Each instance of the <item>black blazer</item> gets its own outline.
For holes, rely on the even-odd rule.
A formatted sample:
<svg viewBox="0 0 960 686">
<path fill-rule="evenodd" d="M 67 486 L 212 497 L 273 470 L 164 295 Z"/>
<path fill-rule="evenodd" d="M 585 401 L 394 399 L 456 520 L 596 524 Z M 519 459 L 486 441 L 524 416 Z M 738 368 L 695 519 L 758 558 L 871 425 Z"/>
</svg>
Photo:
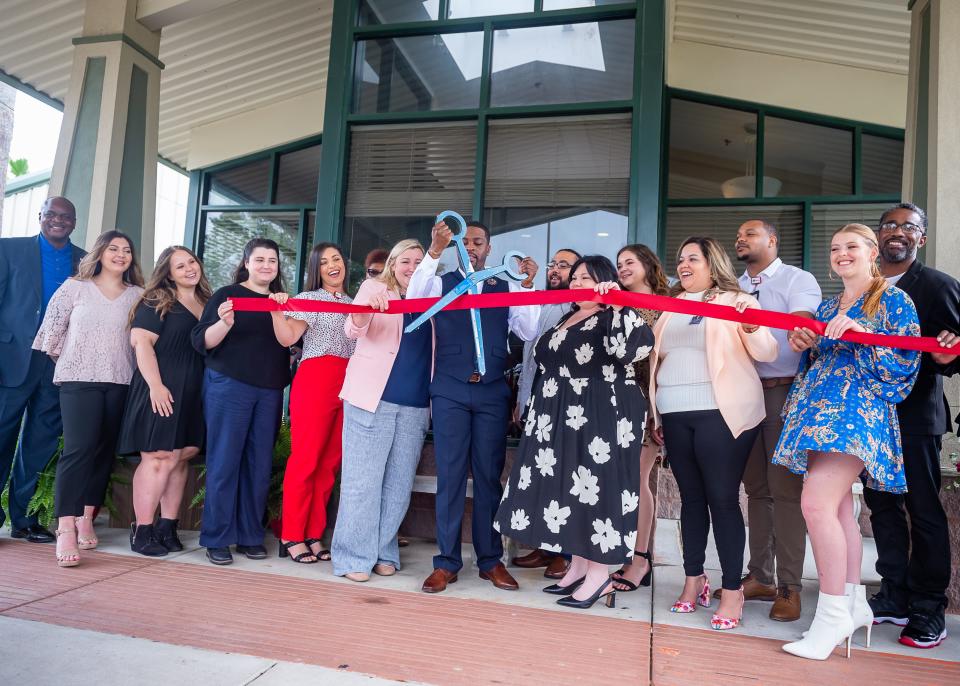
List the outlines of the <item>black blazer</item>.
<svg viewBox="0 0 960 686">
<path fill-rule="evenodd" d="M 0 387 L 17 387 L 26 380 L 31 356 L 31 347 L 41 321 L 43 286 L 41 257 L 39 236 L 0 238 Z M 79 262 L 86 253 L 74 244 L 72 248 L 73 273 L 76 273 Z"/>
<path fill-rule="evenodd" d="M 923 264 L 916 259 L 896 285 L 910 296 L 916 306 L 922 335 L 934 337 L 942 331 L 960 332 L 960 282 L 946 274 Z M 923 353 L 917 380 L 910 394 L 897 406 L 901 432 L 918 435 L 941 435 L 952 430 L 949 414 L 949 407 L 943 392 L 943 374 L 951 375 L 960 369 L 960 364 L 941 366 L 936 364 L 928 353 Z"/>
</svg>

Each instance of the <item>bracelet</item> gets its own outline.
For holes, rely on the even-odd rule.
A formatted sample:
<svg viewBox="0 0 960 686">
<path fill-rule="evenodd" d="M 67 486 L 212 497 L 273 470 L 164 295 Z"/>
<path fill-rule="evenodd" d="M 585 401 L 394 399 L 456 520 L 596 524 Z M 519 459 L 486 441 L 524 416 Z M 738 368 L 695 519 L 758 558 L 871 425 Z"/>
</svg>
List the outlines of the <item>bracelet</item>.
<svg viewBox="0 0 960 686">
<path fill-rule="evenodd" d="M 428 250 L 428 255 L 434 259 L 439 260 L 442 254 L 443 253 L 437 254 L 435 255 L 432 250 Z"/>
</svg>

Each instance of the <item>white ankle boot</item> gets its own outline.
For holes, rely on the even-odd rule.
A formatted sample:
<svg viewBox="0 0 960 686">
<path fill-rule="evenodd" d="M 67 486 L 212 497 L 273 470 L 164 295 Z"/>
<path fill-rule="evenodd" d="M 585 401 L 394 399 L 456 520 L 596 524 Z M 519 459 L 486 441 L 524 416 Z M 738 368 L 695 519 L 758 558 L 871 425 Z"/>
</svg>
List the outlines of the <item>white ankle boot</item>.
<svg viewBox="0 0 960 686">
<path fill-rule="evenodd" d="M 783 650 L 794 655 L 810 659 L 824 660 L 831 654 L 838 643 L 847 640 L 847 658 L 850 653 L 849 637 L 853 633 L 854 625 L 850 609 L 850 601 L 846 595 L 840 596 L 827 594 L 820 592 L 814 619 L 803 640 L 784 645 Z"/>
<path fill-rule="evenodd" d="M 874 620 L 874 616 L 866 597 L 866 589 L 864 585 L 860 585 L 848 583 L 845 586 L 846 594 L 849 599 L 851 612 L 853 623 L 853 634 L 861 627 L 866 627 L 866 647 L 870 647 L 872 627 Z"/>
</svg>

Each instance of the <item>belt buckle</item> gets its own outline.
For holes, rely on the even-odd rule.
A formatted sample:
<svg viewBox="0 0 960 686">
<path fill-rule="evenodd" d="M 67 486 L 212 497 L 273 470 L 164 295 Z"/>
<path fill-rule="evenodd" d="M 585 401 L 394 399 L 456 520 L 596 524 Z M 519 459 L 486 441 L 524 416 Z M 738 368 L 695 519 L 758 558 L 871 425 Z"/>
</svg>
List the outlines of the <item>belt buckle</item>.
<svg viewBox="0 0 960 686">
<path fill-rule="evenodd" d="M 474 371 L 468 379 L 468 383 L 479 383 L 481 380 L 481 376 L 478 371 Z"/>
</svg>

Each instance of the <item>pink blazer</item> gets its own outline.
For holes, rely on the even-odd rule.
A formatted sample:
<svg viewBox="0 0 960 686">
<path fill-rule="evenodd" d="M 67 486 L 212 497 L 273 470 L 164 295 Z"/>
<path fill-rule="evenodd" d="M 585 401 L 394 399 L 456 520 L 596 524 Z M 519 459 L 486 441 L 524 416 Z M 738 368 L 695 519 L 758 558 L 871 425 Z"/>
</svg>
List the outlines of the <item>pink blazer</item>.
<svg viewBox="0 0 960 686">
<path fill-rule="evenodd" d="M 778 344 L 766 326 L 750 334 L 743 333 L 738 323 L 718 319 L 704 318 L 708 368 L 718 408 L 733 436 L 737 437 L 744 431 L 758 425 L 766 417 L 763 390 L 754 362 L 772 362 L 779 354 Z M 649 393 L 650 403 L 657 427 L 660 423 L 655 401 L 657 370 L 663 329 L 674 313 L 664 312 L 654 327 L 656 341 L 650 357 L 651 365 Z M 711 302 L 722 305 L 733 305 L 742 300 L 748 301 L 750 307 L 759 308 L 759 304 L 750 294 L 722 292 Z"/>
<path fill-rule="evenodd" d="M 401 341 L 404 317 L 400 314 L 375 314 L 365 326 L 357 326 L 353 314 L 346 317 L 344 328 L 347 338 L 357 339 L 356 351 L 350 358 L 339 397 L 353 405 L 370 412 L 376 411 L 391 372 Z M 373 294 L 386 292 L 389 300 L 399 299 L 400 295 L 378 280 L 368 279 L 362 283 L 353 302 L 359 305 L 368 304 Z"/>
</svg>

